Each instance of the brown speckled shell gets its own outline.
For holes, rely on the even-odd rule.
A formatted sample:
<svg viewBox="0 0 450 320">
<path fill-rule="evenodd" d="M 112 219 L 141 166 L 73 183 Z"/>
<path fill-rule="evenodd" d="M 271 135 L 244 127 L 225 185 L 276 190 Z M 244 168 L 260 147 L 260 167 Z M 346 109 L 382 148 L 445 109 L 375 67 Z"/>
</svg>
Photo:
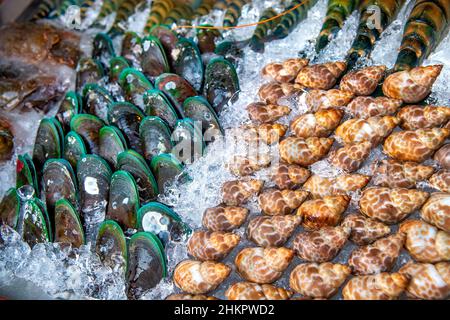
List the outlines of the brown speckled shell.
<svg viewBox="0 0 450 320">
<path fill-rule="evenodd" d="M 325 226 L 335 226 L 339 223 L 342 214 L 346 209 L 350 201 L 350 197 L 346 195 L 340 195 L 336 196 L 326 196 L 321 199 L 310 200 L 303 203 L 297 211 L 297 215 L 303 216 L 303 226 L 307 229 L 313 230 L 321 228 Z"/>
<path fill-rule="evenodd" d="M 356 95 L 361 96 L 367 96 L 373 93 L 376 89 L 378 84 L 384 76 L 386 70 L 386 66 L 382 65 L 380 66 L 372 66 L 361 69 L 360 70 L 352 71 L 344 75 L 340 83 L 340 89 L 343 90 L 352 92 Z"/>
<path fill-rule="evenodd" d="M 377 240 L 373 243 L 366 246 L 360 247 L 354 250 L 351 254 L 348 261 L 349 266 L 352 267 L 353 273 L 359 275 L 376 274 L 381 272 L 390 271 L 396 260 L 403 246 L 405 239 L 405 235 L 399 232 L 399 233 L 383 238 Z"/>
<path fill-rule="evenodd" d="M 188 253 L 195 258 L 201 261 L 208 261 L 206 260 L 216 261 L 221 260 L 229 254 L 234 247 L 236 247 L 240 240 L 240 236 L 233 233 L 228 233 L 221 231 L 195 231 L 192 235 L 187 244 Z"/>
<path fill-rule="evenodd" d="M 332 89 L 328 90 L 311 90 L 306 94 L 305 98 L 305 102 L 311 112 L 315 112 L 321 109 L 332 108 L 340 107 L 348 105 L 354 96 L 353 93 L 336 89 Z"/>
<path fill-rule="evenodd" d="M 450 193 L 437 192 L 432 194 L 427 201 L 421 209 L 420 214 L 422 218 L 427 222 L 447 232 L 450 232 Z"/>
<path fill-rule="evenodd" d="M 250 199 L 253 195 L 257 195 L 263 187 L 264 182 L 260 180 L 252 179 L 248 179 L 246 180 L 236 180 L 225 182 L 222 187 L 222 194 L 223 202 L 228 205 L 233 206 L 238 206 L 244 203 Z"/>
<path fill-rule="evenodd" d="M 286 83 L 281 83 L 280 85 L 282 90 L 285 97 L 288 97 L 298 93 L 303 92 L 305 91 L 304 87 L 298 84 Z"/>
<path fill-rule="evenodd" d="M 408 296 L 416 299 L 435 300 L 442 299 L 447 299 L 450 294 L 450 262 L 441 262 L 436 264 L 418 263 L 409 262 L 400 269 L 399 272 L 411 278 L 410 281 L 406 289 Z"/>
<path fill-rule="evenodd" d="M 288 290 L 268 284 L 258 284 L 250 282 L 238 282 L 231 285 L 227 290 L 225 294 L 228 300 L 287 300 L 292 296 L 292 292 Z"/>
<path fill-rule="evenodd" d="M 449 170 L 450 170 L 450 144 L 446 144 L 440 148 L 434 155 L 434 160 L 438 162 L 442 168 Z"/>
<path fill-rule="evenodd" d="M 414 211 L 419 209 L 425 202 L 429 195 L 427 192 L 415 189 L 397 188 L 373 187 L 367 189 L 363 192 L 359 202 L 361 211 L 363 213 L 367 216 L 389 224 L 394 224 L 401 221 Z"/>
<path fill-rule="evenodd" d="M 329 158 L 331 163 L 336 167 L 340 168 L 345 171 L 350 172 L 356 171 L 363 163 L 370 153 L 372 146 L 370 142 L 366 141 L 360 143 L 348 144 L 336 150 L 331 151 Z"/>
<path fill-rule="evenodd" d="M 183 294 L 173 294 L 166 297 L 165 301 L 166 300 L 220 300 L 212 296 L 201 295 Z"/>
<path fill-rule="evenodd" d="M 352 116 L 356 118 L 365 119 L 376 116 L 381 116 L 392 115 L 400 108 L 403 103 L 402 100 L 388 98 L 383 96 L 377 97 L 372 97 L 360 96 L 355 98 L 347 105 L 346 109 Z"/>
<path fill-rule="evenodd" d="M 251 104 L 247 106 L 247 111 L 250 119 L 255 122 L 262 123 L 268 123 L 273 122 L 279 119 L 284 116 L 288 115 L 292 110 L 287 106 L 278 105 L 274 104 L 266 104 L 261 102 L 251 103 Z"/>
<path fill-rule="evenodd" d="M 435 227 L 421 220 L 408 220 L 400 225 L 399 231 L 406 234 L 406 238 L 405 247 L 414 259 L 419 262 L 423 262 L 434 263 L 442 261 L 450 261 L 450 235 L 444 231 L 439 230 Z"/>
<path fill-rule="evenodd" d="M 231 271 L 230 267 L 222 263 L 207 261 L 203 262 L 191 260 L 184 260 L 177 265 L 174 271 L 173 278 L 175 285 L 184 291 L 191 294 L 204 294 L 213 290 L 226 279 Z"/>
<path fill-rule="evenodd" d="M 327 262 L 322 264 L 312 263 L 308 263 L 300 264 L 291 272 L 289 282 L 291 288 L 295 291 L 307 297 L 318 298 L 328 298 L 336 294 L 339 288 L 350 274 L 351 270 L 348 266 L 340 264 L 335 264 Z"/>
<path fill-rule="evenodd" d="M 273 247 L 269 248 L 254 247 L 252 248 L 245 248 L 238 253 L 235 260 L 236 269 L 243 278 L 249 281 L 262 284 L 265 283 L 271 283 L 280 278 L 286 268 L 287 268 L 294 256 L 294 252 L 290 249 L 282 247 L 278 248 Z"/>
<path fill-rule="evenodd" d="M 372 243 L 376 240 L 383 237 L 387 236 L 390 232 L 390 227 L 376 220 L 369 218 L 363 216 L 359 214 L 350 214 L 345 217 L 341 225 L 344 227 L 347 227 L 351 229 L 350 240 L 359 245 L 366 245 Z"/>
<path fill-rule="evenodd" d="M 281 189 L 294 189 L 299 187 L 309 178 L 310 174 L 309 170 L 300 166 L 293 164 L 290 165 L 281 163 L 281 164 L 274 166 L 274 167 L 271 173 L 271 178 L 277 187 Z"/>
<path fill-rule="evenodd" d="M 427 158 L 444 143 L 445 139 L 450 135 L 450 130 L 443 128 L 434 128 L 430 129 L 420 129 L 413 131 L 401 131 L 393 133 L 384 141 L 384 152 L 391 157 L 398 160 L 407 161 L 423 162 Z"/>
<path fill-rule="evenodd" d="M 261 100 L 271 104 L 277 104 L 278 100 L 283 97 L 291 95 L 304 89 L 301 86 L 292 84 L 285 83 L 281 84 L 275 82 L 271 82 L 262 85 L 259 90 L 258 94 Z"/>
<path fill-rule="evenodd" d="M 345 62 L 330 62 L 328 63 L 318 64 L 304 67 L 298 74 L 294 82 L 299 83 L 299 84 L 308 88 L 314 89 L 318 89 L 327 90 L 332 88 L 336 83 L 338 79 L 346 69 L 347 67 Z"/>
<path fill-rule="evenodd" d="M 378 117 L 377 116 L 366 119 L 350 119 L 341 124 L 336 130 L 335 133 L 344 143 L 349 144 L 349 143 L 370 142 L 374 146 L 378 144 L 391 133 L 398 123 L 398 118 L 391 116 Z"/>
<path fill-rule="evenodd" d="M 282 91 L 281 85 L 275 82 L 272 82 L 264 84 L 259 88 L 258 94 L 261 100 L 271 104 L 277 104 L 278 100 L 284 96 L 283 89 Z"/>
<path fill-rule="evenodd" d="M 315 113 L 310 113 L 304 114 L 298 117 L 291 122 L 290 126 L 295 136 L 300 138 L 317 137 L 325 137 L 329 136 L 332 132 L 339 124 L 343 115 L 343 111 L 339 109 L 333 108 L 328 109 L 324 109 L 320 110 Z"/>
<path fill-rule="evenodd" d="M 286 60 L 281 63 L 270 63 L 262 69 L 261 73 L 264 77 L 268 77 L 278 82 L 284 83 L 293 81 L 296 77 L 299 71 L 304 67 L 308 65 L 309 61 L 308 59 L 296 58 L 292 58 Z"/>
<path fill-rule="evenodd" d="M 234 128 L 230 131 L 237 139 L 245 141 L 248 143 L 256 143 L 263 142 L 266 144 L 271 144 L 279 141 L 282 136 L 284 135 L 288 128 L 287 126 L 282 124 L 276 123 L 264 123 L 257 125 L 246 125 L 238 128 Z"/>
<path fill-rule="evenodd" d="M 332 145 L 334 140 L 331 138 L 324 138 L 312 137 L 305 139 L 293 137 L 289 137 L 281 141 L 279 148 L 280 156 L 282 160 L 290 164 L 296 164 L 304 166 L 310 165 L 318 161 L 324 157 L 328 152 Z"/>
<path fill-rule="evenodd" d="M 294 240 L 293 245 L 294 250 L 299 257 L 307 261 L 314 262 L 326 262 L 332 260 L 344 246 L 350 234 L 350 228 L 341 226 L 333 227 L 328 227 L 326 226 L 318 230 L 299 233 Z"/>
<path fill-rule="evenodd" d="M 247 229 L 247 238 L 262 247 L 278 247 L 284 244 L 292 234 L 301 222 L 301 217 L 293 215 L 287 215 L 283 216 L 258 216 L 250 220 Z"/>
<path fill-rule="evenodd" d="M 397 116 L 400 120 L 400 125 L 403 129 L 407 130 L 426 129 L 440 126 L 446 123 L 450 120 L 450 107 L 438 106 L 425 106 L 412 105 L 403 107 L 398 113 Z"/>
<path fill-rule="evenodd" d="M 395 300 L 403 293 L 407 286 L 409 281 L 408 277 L 399 273 L 388 273 L 384 272 L 379 274 L 353 277 L 344 287 L 342 291 L 343 299 L 346 300 Z"/>
<path fill-rule="evenodd" d="M 391 98 L 400 99 L 407 103 L 416 103 L 422 101 L 431 91 L 432 86 L 442 70 L 443 65 L 430 65 L 432 66 L 417 67 L 407 71 L 401 71 L 391 74 L 385 79 L 382 87 L 384 95 L 385 95 Z"/>
<path fill-rule="evenodd" d="M 218 207 L 208 208 L 204 213 L 202 221 L 204 227 L 211 231 L 231 231 L 239 227 L 244 223 L 249 211 L 247 208 L 230 206 L 216 206 Z"/>
<path fill-rule="evenodd" d="M 287 126 L 282 124 L 276 123 L 271 124 L 265 123 L 266 124 L 261 124 L 257 126 L 250 127 L 246 127 L 250 130 L 255 130 L 255 131 L 257 135 L 260 140 L 267 144 L 271 144 L 280 140 L 280 138 L 284 136 L 288 128 Z"/>
<path fill-rule="evenodd" d="M 226 165 L 230 172 L 237 176 L 246 176 L 250 175 L 264 167 L 266 167 L 270 164 L 271 160 L 270 153 L 268 154 L 261 152 L 256 152 L 256 157 L 252 156 L 243 156 L 237 155 L 232 157 Z"/>
<path fill-rule="evenodd" d="M 321 198 L 326 196 L 341 195 L 345 195 L 356 191 L 361 189 L 367 185 L 370 179 L 370 176 L 359 174 L 343 174 L 345 175 L 340 175 L 335 178 L 327 178 L 316 175 L 311 176 L 305 183 L 303 186 L 303 189 L 311 193 L 313 198 Z"/>
<path fill-rule="evenodd" d="M 387 160 L 381 160 L 373 171 L 373 176 L 372 181 L 374 185 L 395 188 L 395 187 L 402 188 L 410 188 L 415 187 L 417 182 L 428 179 L 434 173 L 434 167 L 422 165 L 414 162 L 401 162 L 389 159 Z"/>
<path fill-rule="evenodd" d="M 441 170 L 430 177 L 429 181 L 430 183 L 433 188 L 437 189 L 442 192 L 450 193 L 450 170 Z"/>
<path fill-rule="evenodd" d="M 287 190 L 289 189 L 281 190 L 272 188 L 266 190 L 259 195 L 258 200 L 261 209 L 265 214 L 272 215 L 284 215 L 292 213 L 296 209 L 307 199 L 308 193 L 304 191 L 298 190 Z"/>
</svg>

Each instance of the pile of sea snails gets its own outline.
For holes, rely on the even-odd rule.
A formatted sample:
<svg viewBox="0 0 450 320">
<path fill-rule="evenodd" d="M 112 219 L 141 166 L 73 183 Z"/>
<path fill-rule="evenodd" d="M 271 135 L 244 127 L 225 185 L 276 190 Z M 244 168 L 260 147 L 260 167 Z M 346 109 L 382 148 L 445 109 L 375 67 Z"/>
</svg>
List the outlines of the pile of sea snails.
<svg viewBox="0 0 450 320">
<path fill-rule="evenodd" d="M 174 284 L 183 292 L 171 294 L 167 299 L 212 299 L 231 273 L 235 272 L 242 279 L 225 287 L 225 297 L 232 300 L 299 299 L 329 299 L 339 295 L 344 299 L 448 299 L 450 292 L 450 144 L 445 144 L 450 135 L 450 107 L 423 104 L 441 70 L 441 65 L 424 66 L 388 74 L 385 66 L 372 66 L 348 72 L 345 61 L 311 65 L 307 59 L 295 58 L 278 63 L 271 63 L 262 69 L 261 75 L 270 80 L 259 89 L 260 101 L 246 107 L 253 124 L 244 128 L 263 144 L 279 143 L 280 163 L 270 166 L 271 178 L 276 187 L 264 188 L 264 182 L 251 175 L 270 164 L 270 160 L 258 161 L 259 157 L 236 158 L 229 166 L 237 178 L 222 185 L 222 203 L 205 211 L 202 222 L 204 229 L 194 231 L 188 242 L 188 253 L 192 258 L 179 263 L 173 273 Z M 277 104 L 280 98 L 303 93 L 308 111 L 295 118 L 288 127 L 276 121 L 292 112 L 289 107 Z M 332 178 L 311 174 L 310 166 L 324 158 L 342 173 Z M 389 159 L 374 161 L 370 175 L 355 173 L 369 157 L 371 151 L 380 145 Z M 236 253 L 233 265 L 221 262 L 245 238 L 252 242 Z M 255 196 L 261 213 L 247 220 L 248 209 L 243 206 Z M 349 241 L 356 246 L 344 262 L 334 262 L 339 253 Z M 396 260 L 404 248 L 412 259 L 406 263 Z M 352 199 L 359 192 L 361 197 L 356 199 L 359 210 L 347 210 Z M 289 278 L 288 286 L 273 283 L 285 276 Z M 245 227 L 245 236 L 233 231 L 241 226 Z M 424 180 L 429 191 L 423 190 Z"/>
</svg>

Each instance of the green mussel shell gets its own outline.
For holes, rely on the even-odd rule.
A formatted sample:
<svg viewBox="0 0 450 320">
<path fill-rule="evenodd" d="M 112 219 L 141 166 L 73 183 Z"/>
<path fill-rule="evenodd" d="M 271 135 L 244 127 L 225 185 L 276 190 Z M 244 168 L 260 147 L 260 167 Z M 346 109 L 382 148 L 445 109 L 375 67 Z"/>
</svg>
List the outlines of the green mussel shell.
<svg viewBox="0 0 450 320">
<path fill-rule="evenodd" d="M 125 237 L 121 227 L 114 220 L 106 220 L 99 225 L 99 229 L 97 237 L 95 250 L 103 264 L 109 267 L 114 271 L 121 267 L 124 273 L 127 269 L 128 255 L 128 250 Z"/>
<path fill-rule="evenodd" d="M 161 280 L 167 276 L 167 270 L 165 253 L 160 241 L 154 234 L 147 232 L 138 232 L 131 237 L 128 247 L 128 273 L 127 271 L 128 287 L 127 294 L 130 299 L 137 299 L 149 290 L 155 287 Z"/>
<path fill-rule="evenodd" d="M 110 187 L 108 207 L 106 217 L 106 219 L 110 219 L 115 221 L 125 230 L 137 228 L 137 211 L 139 207 L 139 196 L 136 183 L 131 174 L 123 170 L 119 170 L 114 173 L 111 178 Z"/>
<path fill-rule="evenodd" d="M 80 218 L 77 212 L 70 202 L 65 199 L 61 199 L 56 202 L 55 209 L 55 237 L 54 241 L 61 243 L 70 244 L 74 247 L 78 248 L 85 243 L 85 237 L 83 229 Z"/>
<path fill-rule="evenodd" d="M 161 153 L 170 153 L 173 147 L 171 139 L 171 132 L 169 128 L 165 122 L 161 118 L 152 116 L 148 116 L 143 119 L 140 126 L 140 136 L 143 144 L 145 157 L 148 161 L 151 161 L 152 157 Z"/>
<path fill-rule="evenodd" d="M 132 150 L 126 150 L 118 155 L 117 160 L 117 168 L 129 172 L 133 177 L 137 185 L 139 193 L 140 203 L 146 203 L 155 199 L 159 193 L 158 186 L 154 177 L 144 158 L 139 154 Z"/>
<path fill-rule="evenodd" d="M 87 150 L 84 142 L 82 137 L 77 133 L 73 131 L 69 131 L 65 137 L 64 146 L 64 158 L 71 164 L 72 168 L 76 168 L 78 162 L 84 154 L 87 154 Z"/>
</svg>

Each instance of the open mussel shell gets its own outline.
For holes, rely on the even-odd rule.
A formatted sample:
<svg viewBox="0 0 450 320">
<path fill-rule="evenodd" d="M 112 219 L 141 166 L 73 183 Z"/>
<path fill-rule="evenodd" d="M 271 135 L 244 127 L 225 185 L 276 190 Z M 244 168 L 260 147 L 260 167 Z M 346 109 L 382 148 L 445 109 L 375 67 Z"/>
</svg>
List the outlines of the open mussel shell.
<svg viewBox="0 0 450 320">
<path fill-rule="evenodd" d="M 137 211 L 139 207 L 139 196 L 135 180 L 131 174 L 126 171 L 120 170 L 114 173 L 111 178 L 107 213 L 106 215 L 106 219 L 115 220 L 125 230 L 137 228 Z"/>
<path fill-rule="evenodd" d="M 153 89 L 153 85 L 151 83 L 144 74 L 137 70 L 132 68 L 125 68 L 121 73 L 119 77 L 119 83 L 123 91 L 125 98 L 127 101 L 136 105 L 144 111 L 143 96 L 146 91 Z"/>
<path fill-rule="evenodd" d="M 139 108 L 130 103 L 126 102 L 117 102 L 112 104 L 111 104 L 108 110 L 108 119 L 110 124 L 114 125 L 120 129 L 124 136 L 127 141 L 128 146 L 137 152 L 142 154 L 142 146 L 139 135 L 139 127 L 140 123 L 144 117 L 144 115 Z"/>
<path fill-rule="evenodd" d="M 142 54 L 140 58 L 140 64 L 144 74 L 148 77 L 152 79 L 158 76 L 163 73 L 166 73 L 170 71 L 170 67 L 163 47 L 159 39 L 154 36 L 149 35 L 142 40 Z"/>
<path fill-rule="evenodd" d="M 164 120 L 168 124 L 170 128 L 174 128 L 176 121 L 180 118 L 176 110 L 168 99 L 163 92 L 157 89 L 151 89 L 146 92 L 143 97 L 144 107 L 145 105 L 144 113 L 149 116 L 156 116 Z"/>
<path fill-rule="evenodd" d="M 140 125 L 139 131 L 140 135 L 143 145 L 145 157 L 148 161 L 151 161 L 152 157 L 162 153 L 170 153 L 172 149 L 173 145 L 171 139 L 171 132 L 169 128 L 165 122 L 161 118 L 153 116 L 148 116 L 143 119 Z"/>
<path fill-rule="evenodd" d="M 169 153 L 170 154 L 160 154 L 152 158 L 151 165 L 151 170 L 155 176 L 160 193 L 164 193 L 165 186 L 172 182 L 183 170 L 183 165 L 173 154 Z"/>
<path fill-rule="evenodd" d="M 208 136 L 223 135 L 223 130 L 220 124 L 218 117 L 216 113 L 212 107 L 204 97 L 200 96 L 190 97 L 191 98 L 186 99 L 183 105 L 184 112 L 186 116 L 195 121 L 201 121 L 201 126 L 202 132 L 208 132 Z"/>
<path fill-rule="evenodd" d="M 93 40 L 93 45 L 92 58 L 96 59 L 103 63 L 103 64 L 108 67 L 110 59 L 116 56 L 112 40 L 106 33 L 98 33 Z"/>
<path fill-rule="evenodd" d="M 81 113 L 82 109 L 82 102 L 81 98 L 77 93 L 73 91 L 68 91 L 66 95 L 59 108 L 58 112 L 55 117 L 61 124 L 65 132 L 70 131 L 70 122 L 74 115 Z"/>
<path fill-rule="evenodd" d="M 182 105 L 184 101 L 189 97 L 197 95 L 195 90 L 188 81 L 176 74 L 170 73 L 165 73 L 156 78 L 155 83 L 155 87 L 165 93 L 173 105 L 177 110 L 178 114 L 182 117 L 184 117 L 182 109 Z"/>
<path fill-rule="evenodd" d="M 93 83 L 88 83 L 83 89 L 83 100 L 84 102 L 83 107 L 85 112 L 94 115 L 106 123 L 108 122 L 107 115 L 109 105 L 114 102 L 113 98 L 106 89 L 97 84 Z"/>
<path fill-rule="evenodd" d="M 96 116 L 89 114 L 78 114 L 72 118 L 71 125 L 70 123 L 71 130 L 77 133 L 82 137 L 85 144 L 88 148 L 88 151 L 93 154 L 99 154 L 99 133 L 100 129 L 104 126 L 104 122 Z"/>
<path fill-rule="evenodd" d="M 77 67 L 76 88 L 79 93 L 85 85 L 89 83 L 95 83 L 99 81 L 104 77 L 105 73 L 104 69 L 99 61 L 91 58 L 82 58 L 79 62 Z"/>
<path fill-rule="evenodd" d="M 124 34 L 124 37 L 122 41 L 122 48 L 121 55 L 133 65 L 137 65 L 140 58 L 140 54 L 142 50 L 141 45 L 142 47 L 142 42 L 140 37 L 139 36 L 136 32 L 129 31 Z"/>
<path fill-rule="evenodd" d="M 127 268 L 128 254 L 126 240 L 122 228 L 114 220 L 106 220 L 100 224 L 97 236 L 95 250 L 103 264 L 109 267 L 113 270 L 116 270 L 122 267 L 124 274 Z"/>
<path fill-rule="evenodd" d="M 226 105 L 231 98 L 232 102 L 236 100 L 238 91 L 240 90 L 239 83 L 236 71 L 234 67 L 230 62 L 223 58 L 213 58 L 208 64 L 206 68 L 205 74 L 204 87 L 203 91 L 204 95 L 217 112 L 220 112 L 224 105 Z"/>
<path fill-rule="evenodd" d="M 109 63 L 109 80 L 112 82 L 117 82 L 119 79 L 119 77 L 123 70 L 130 67 L 130 65 L 127 60 L 123 57 L 122 56 L 118 56 L 111 59 Z"/>
<path fill-rule="evenodd" d="M 24 185 L 30 185 L 34 188 L 36 195 L 39 195 L 39 188 L 37 175 L 35 167 L 33 162 L 31 158 L 28 154 L 22 154 L 24 155 L 19 155 L 17 160 L 16 167 L 16 188 L 19 188 Z"/>
<path fill-rule="evenodd" d="M 201 129 L 202 124 L 200 121 L 196 122 L 189 118 L 185 118 L 177 121 L 174 131 L 172 133 L 172 142 L 174 146 L 172 152 L 178 159 L 180 161 L 186 164 L 191 163 L 202 156 L 205 149 L 205 145 Z"/>
<path fill-rule="evenodd" d="M 158 237 L 151 233 L 147 232 L 138 232 L 131 237 L 128 247 L 128 273 L 127 271 L 128 287 L 127 294 L 130 299 L 137 299 L 150 289 L 154 288 L 162 279 L 166 277 L 167 273 L 166 259 L 163 247 Z"/>
<path fill-rule="evenodd" d="M 109 187 L 112 173 L 108 163 L 100 157 L 96 155 L 84 155 L 79 161 L 77 167 L 77 175 L 80 197 L 80 205 L 83 218 L 85 222 L 90 223 L 98 222 L 104 219 L 104 215 L 106 210 L 109 193 Z"/>
<path fill-rule="evenodd" d="M 55 234 L 54 241 L 60 243 L 69 244 L 73 247 L 78 248 L 85 243 L 85 237 L 81 221 L 79 216 L 76 210 L 72 205 L 67 199 L 61 199 L 56 202 L 55 209 Z"/>
<path fill-rule="evenodd" d="M 113 168 L 117 168 L 117 158 L 118 154 L 126 150 L 127 150 L 127 144 L 125 139 L 121 131 L 117 127 L 113 126 L 106 126 L 101 128 L 99 135 L 100 152 L 100 156 L 108 162 Z"/>
<path fill-rule="evenodd" d="M 178 42 L 174 51 L 174 69 L 175 73 L 179 75 L 188 81 L 196 91 L 200 92 L 202 85 L 203 80 L 204 72 L 203 64 L 200 52 L 196 44 L 192 40 L 184 38 L 180 38 Z"/>
<path fill-rule="evenodd" d="M 151 232 L 158 236 L 165 247 L 169 241 L 178 242 L 185 241 L 190 232 L 189 228 L 173 210 L 161 203 L 157 202 L 151 202 L 141 207 L 138 212 L 138 224 L 139 230 Z"/>
<path fill-rule="evenodd" d="M 0 204 L 0 225 L 6 224 L 12 228 L 16 228 L 17 226 L 20 213 L 20 199 L 16 188 L 11 188 L 7 190 Z"/>
<path fill-rule="evenodd" d="M 154 176 L 153 175 L 144 158 L 139 154 L 132 150 L 126 150 L 118 155 L 117 160 L 117 168 L 128 172 L 132 175 L 135 180 L 138 189 L 140 201 L 142 203 L 146 203 L 153 200 L 157 197 L 158 193 L 158 186 Z"/>
<path fill-rule="evenodd" d="M 74 131 L 69 131 L 65 137 L 64 144 L 64 158 L 71 164 L 72 168 L 77 168 L 77 164 L 78 162 L 84 154 L 87 154 L 87 150 L 83 138 L 79 134 Z"/>
<path fill-rule="evenodd" d="M 67 199 L 76 209 L 78 205 L 76 177 L 70 164 L 66 159 L 48 159 L 44 165 L 43 170 L 43 191 L 47 208 L 53 214 L 56 202 L 62 199 Z"/>
<path fill-rule="evenodd" d="M 25 242 L 27 242 L 32 248 L 35 244 L 52 241 L 50 236 L 51 232 L 48 223 L 49 219 L 46 212 L 44 208 L 35 201 L 35 198 L 27 201 L 22 204 L 23 208 L 23 219 L 21 229 L 22 227 L 22 237 Z"/>
<path fill-rule="evenodd" d="M 53 158 L 61 158 L 63 151 L 63 136 L 62 129 L 60 123 L 56 119 L 52 118 L 43 118 L 40 124 L 35 141 L 33 152 L 33 161 L 39 174 L 46 160 Z"/>
<path fill-rule="evenodd" d="M 151 28 L 149 33 L 157 38 L 160 42 L 166 54 L 170 66 L 173 66 L 172 52 L 176 47 L 176 43 L 178 42 L 178 38 L 176 34 L 169 26 L 165 25 L 156 25 Z"/>
</svg>

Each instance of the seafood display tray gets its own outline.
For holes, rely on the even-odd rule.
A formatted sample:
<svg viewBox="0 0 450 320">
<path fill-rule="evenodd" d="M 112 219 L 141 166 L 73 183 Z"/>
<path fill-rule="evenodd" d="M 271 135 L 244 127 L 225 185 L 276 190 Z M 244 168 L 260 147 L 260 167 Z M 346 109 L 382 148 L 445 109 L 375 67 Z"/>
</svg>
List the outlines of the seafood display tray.
<svg viewBox="0 0 450 320">
<path fill-rule="evenodd" d="M 317 299 L 448 299 L 450 294 L 449 173 L 450 122 L 448 53 L 444 45 L 450 44 L 450 0 L 375 0 L 342 2 L 338 0 L 286 1 L 260 0 L 128 0 L 19 1 L 15 7 L 0 1 L 0 258 L 0 297 L 12 299 Z M 381 25 L 372 29 L 369 15 L 374 5 L 380 5 Z"/>
</svg>

